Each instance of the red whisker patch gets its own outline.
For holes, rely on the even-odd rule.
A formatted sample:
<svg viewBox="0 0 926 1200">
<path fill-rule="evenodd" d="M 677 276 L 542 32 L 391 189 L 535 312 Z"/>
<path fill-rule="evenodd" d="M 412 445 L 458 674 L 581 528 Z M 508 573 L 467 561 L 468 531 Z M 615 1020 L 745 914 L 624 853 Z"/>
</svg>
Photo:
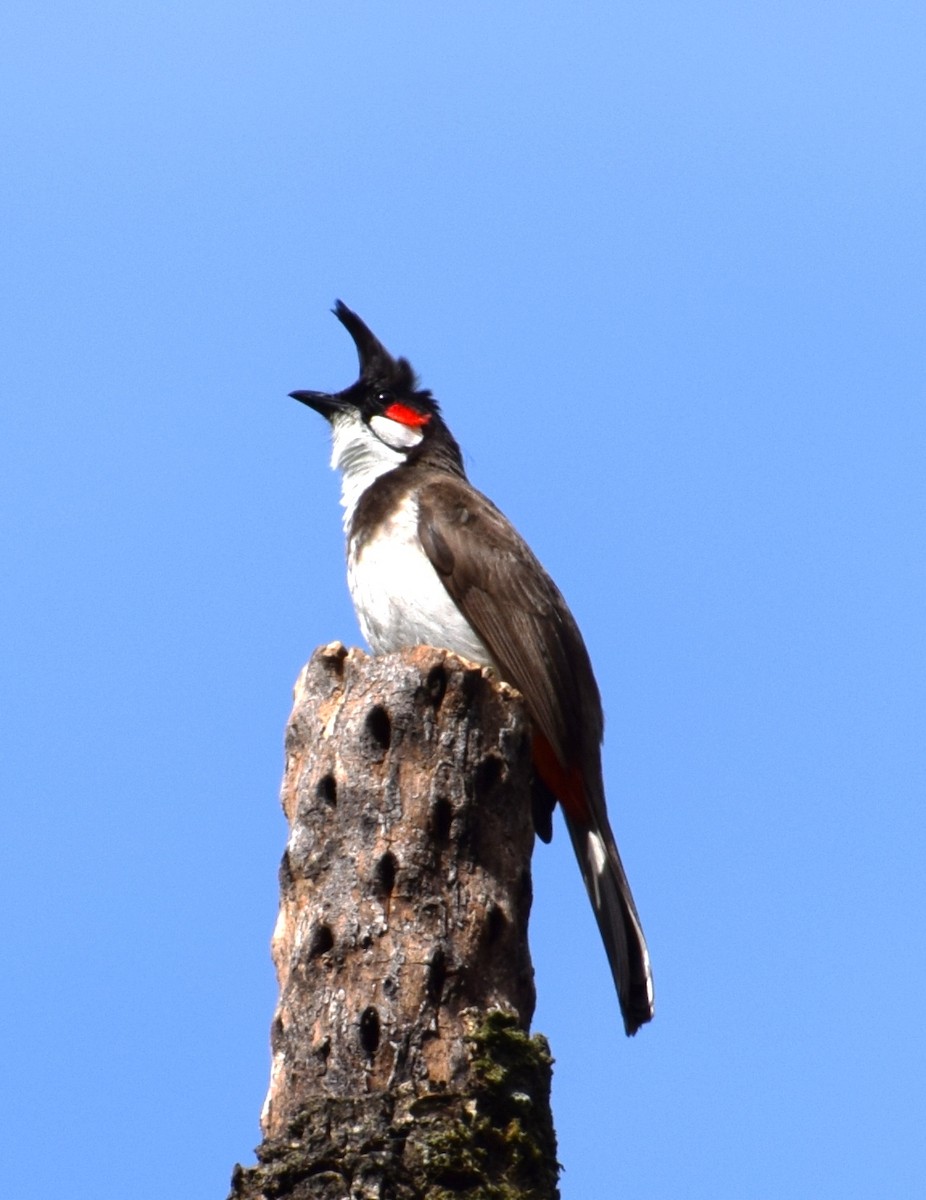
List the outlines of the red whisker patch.
<svg viewBox="0 0 926 1200">
<path fill-rule="evenodd" d="M 431 418 L 430 414 L 419 412 L 410 407 L 400 403 L 393 403 L 385 410 L 384 415 L 388 418 L 406 426 L 416 428 L 428 424 Z"/>
</svg>

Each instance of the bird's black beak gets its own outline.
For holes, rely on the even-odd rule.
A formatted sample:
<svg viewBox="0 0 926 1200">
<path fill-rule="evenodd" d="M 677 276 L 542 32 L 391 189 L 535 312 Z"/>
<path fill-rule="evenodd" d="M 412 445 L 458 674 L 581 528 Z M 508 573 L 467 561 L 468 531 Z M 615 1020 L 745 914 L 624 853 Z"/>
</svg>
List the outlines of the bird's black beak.
<svg viewBox="0 0 926 1200">
<path fill-rule="evenodd" d="M 312 391 L 295 391 L 288 394 L 293 398 L 305 404 L 316 411 L 327 420 L 332 420 L 334 416 L 350 407 L 346 401 L 338 395 Z"/>
</svg>

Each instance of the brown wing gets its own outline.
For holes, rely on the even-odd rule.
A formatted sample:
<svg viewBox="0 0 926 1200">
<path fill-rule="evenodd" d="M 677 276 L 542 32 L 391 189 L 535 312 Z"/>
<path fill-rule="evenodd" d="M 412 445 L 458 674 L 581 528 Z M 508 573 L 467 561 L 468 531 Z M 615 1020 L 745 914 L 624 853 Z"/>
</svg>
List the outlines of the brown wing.
<svg viewBox="0 0 926 1200">
<path fill-rule="evenodd" d="M 503 678 L 523 693 L 535 728 L 545 736 L 563 764 L 587 767 L 598 758 L 603 726 L 600 697 L 584 641 L 562 595 L 520 535 L 492 503 L 461 480 L 442 474 L 439 480 L 424 485 L 419 494 L 419 533 L 422 545 L 450 595 L 489 650 Z"/>
<path fill-rule="evenodd" d="M 420 491 L 418 531 L 425 550 L 450 595 L 489 650 L 503 677 L 522 692 L 536 730 L 545 737 L 563 766 L 579 768 L 588 807 L 584 814 L 562 803 L 566 821 L 606 949 L 619 996 L 626 1030 L 629 1035 L 653 1016 L 652 979 L 648 954 L 637 911 L 606 814 L 599 759 L 603 724 L 599 693 L 583 639 L 561 594 L 522 539 L 495 506 L 464 483 L 443 475 Z"/>
</svg>

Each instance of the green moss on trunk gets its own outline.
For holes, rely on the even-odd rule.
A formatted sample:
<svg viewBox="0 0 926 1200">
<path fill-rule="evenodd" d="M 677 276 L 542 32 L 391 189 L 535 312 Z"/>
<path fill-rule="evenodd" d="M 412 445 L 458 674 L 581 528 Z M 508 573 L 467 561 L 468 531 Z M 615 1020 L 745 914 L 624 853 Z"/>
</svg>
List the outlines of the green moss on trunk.
<svg viewBox="0 0 926 1200">
<path fill-rule="evenodd" d="M 266 1140 L 258 1149 L 259 1165 L 234 1171 L 230 1200 L 334 1200 L 351 1195 L 389 1196 L 393 1200 L 558 1200 L 556 1147 L 550 1107 L 552 1060 L 545 1037 L 526 1035 L 513 1016 L 495 1010 L 476 1025 L 467 1040 L 471 1051 L 473 1087 L 469 1094 L 432 1092 L 415 1097 L 407 1088 L 353 1099 L 328 1097 L 309 1104 L 289 1126 L 285 1137 Z"/>
<path fill-rule="evenodd" d="M 490 1013 L 471 1035 L 475 1088 L 461 1115 L 434 1128 L 426 1142 L 426 1170 L 431 1188 L 425 1194 L 428 1200 L 533 1200 L 558 1199 L 556 1145 L 550 1107 L 552 1060 L 547 1041 L 542 1035 L 528 1036 L 512 1016 L 498 1011 Z"/>
</svg>

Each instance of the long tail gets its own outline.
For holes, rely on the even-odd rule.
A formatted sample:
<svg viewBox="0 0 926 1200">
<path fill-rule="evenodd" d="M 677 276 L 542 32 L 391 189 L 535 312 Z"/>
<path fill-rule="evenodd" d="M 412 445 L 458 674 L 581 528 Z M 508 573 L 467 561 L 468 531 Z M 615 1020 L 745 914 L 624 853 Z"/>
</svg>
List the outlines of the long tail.
<svg viewBox="0 0 926 1200">
<path fill-rule="evenodd" d="M 564 804 L 563 809 L 572 843 L 597 920 L 617 990 L 626 1033 L 632 1035 L 654 1016 L 653 982 L 649 955 L 636 907 L 607 818 L 590 813 L 587 818 L 579 819 Z"/>
</svg>

